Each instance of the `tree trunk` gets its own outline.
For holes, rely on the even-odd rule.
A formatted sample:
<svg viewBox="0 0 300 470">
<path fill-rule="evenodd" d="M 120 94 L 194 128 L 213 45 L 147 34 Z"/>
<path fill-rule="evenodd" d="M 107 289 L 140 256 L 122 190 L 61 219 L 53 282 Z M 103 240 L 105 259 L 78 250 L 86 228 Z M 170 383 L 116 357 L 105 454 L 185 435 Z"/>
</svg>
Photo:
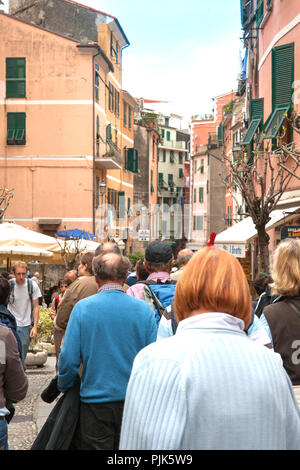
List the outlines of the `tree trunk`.
<svg viewBox="0 0 300 470">
<path fill-rule="evenodd" d="M 268 234 L 265 229 L 265 225 L 261 225 L 263 226 L 256 226 L 257 234 L 258 234 L 259 256 L 259 271 L 265 273 L 269 273 L 270 268 L 269 255 L 269 242 L 270 238 Z"/>
</svg>

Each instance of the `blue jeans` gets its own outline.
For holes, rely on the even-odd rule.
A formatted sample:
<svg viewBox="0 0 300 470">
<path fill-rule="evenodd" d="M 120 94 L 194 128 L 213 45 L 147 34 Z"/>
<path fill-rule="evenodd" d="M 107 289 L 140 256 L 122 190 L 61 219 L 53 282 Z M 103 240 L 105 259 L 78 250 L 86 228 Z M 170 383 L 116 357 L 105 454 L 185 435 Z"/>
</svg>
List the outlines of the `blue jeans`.
<svg viewBox="0 0 300 470">
<path fill-rule="evenodd" d="M 17 326 L 17 332 L 19 336 L 22 346 L 22 362 L 24 370 L 26 370 L 25 363 L 25 361 L 27 354 L 30 342 L 30 332 L 32 328 L 30 325 L 29 326 L 25 326 L 23 327 Z"/>
<path fill-rule="evenodd" d="M 7 423 L 5 419 L 4 420 L 0 420 L 0 450 L 8 450 L 8 440 Z"/>
</svg>

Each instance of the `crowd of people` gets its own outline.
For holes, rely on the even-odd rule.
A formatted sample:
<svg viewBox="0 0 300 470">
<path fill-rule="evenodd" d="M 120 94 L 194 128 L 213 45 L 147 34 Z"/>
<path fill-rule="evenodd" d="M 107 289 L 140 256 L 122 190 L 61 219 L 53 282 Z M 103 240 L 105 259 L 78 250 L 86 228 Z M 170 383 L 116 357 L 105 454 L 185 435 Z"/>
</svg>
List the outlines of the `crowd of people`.
<svg viewBox="0 0 300 470">
<path fill-rule="evenodd" d="M 159 450 L 300 449 L 300 412 L 296 397 L 300 384 L 300 240 L 287 240 L 280 243 L 274 254 L 271 274 L 261 274 L 254 283 L 259 298 L 252 300 L 247 279 L 238 260 L 230 254 L 211 245 L 195 253 L 185 248 L 178 253 L 178 270 L 174 272 L 174 256 L 169 244 L 159 241 L 149 243 L 142 258 L 138 260 L 131 274 L 131 264 L 114 242 L 101 243 L 95 252 L 83 254 L 77 271 L 69 271 L 59 284 L 59 293 L 52 298 L 51 311 L 54 327 L 54 340 L 57 360 L 55 386 L 61 395 L 57 415 L 61 414 L 64 400 L 72 410 L 72 423 L 60 430 L 61 436 L 66 436 L 63 448 L 83 450 Z M 12 403 L 25 398 L 28 386 L 25 361 L 30 340 L 37 332 L 40 291 L 37 281 L 26 279 L 27 266 L 19 262 L 13 266 L 14 279 L 0 278 L 0 391 L 0 449 L 8 449 L 7 427 Z M 38 435 L 34 448 L 48 449 L 50 423 Z"/>
</svg>

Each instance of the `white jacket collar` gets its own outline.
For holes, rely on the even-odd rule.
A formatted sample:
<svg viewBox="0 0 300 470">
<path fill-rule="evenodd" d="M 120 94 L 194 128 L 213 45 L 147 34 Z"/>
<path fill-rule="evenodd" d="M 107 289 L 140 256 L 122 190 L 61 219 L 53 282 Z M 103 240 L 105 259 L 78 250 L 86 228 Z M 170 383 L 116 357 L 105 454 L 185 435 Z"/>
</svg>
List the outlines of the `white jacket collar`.
<svg viewBox="0 0 300 470">
<path fill-rule="evenodd" d="M 187 318 L 179 322 L 177 330 L 178 332 L 182 330 L 189 329 L 199 328 L 208 329 L 214 329 L 219 328 L 226 329 L 230 329 L 238 331 L 244 331 L 245 326 L 244 321 L 231 315 L 226 313 L 214 312 L 207 312 L 209 313 L 198 314 Z"/>
</svg>

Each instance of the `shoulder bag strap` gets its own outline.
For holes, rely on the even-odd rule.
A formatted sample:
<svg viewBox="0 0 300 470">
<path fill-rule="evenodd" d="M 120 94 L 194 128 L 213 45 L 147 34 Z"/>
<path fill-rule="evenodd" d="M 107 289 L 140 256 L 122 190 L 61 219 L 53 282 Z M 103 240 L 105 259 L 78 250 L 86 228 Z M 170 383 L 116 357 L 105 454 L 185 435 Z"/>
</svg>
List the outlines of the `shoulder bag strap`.
<svg viewBox="0 0 300 470">
<path fill-rule="evenodd" d="M 286 302 L 288 306 L 290 306 L 294 311 L 297 315 L 298 316 L 300 317 L 300 311 L 292 302 L 288 301 L 289 302 Z"/>
</svg>

